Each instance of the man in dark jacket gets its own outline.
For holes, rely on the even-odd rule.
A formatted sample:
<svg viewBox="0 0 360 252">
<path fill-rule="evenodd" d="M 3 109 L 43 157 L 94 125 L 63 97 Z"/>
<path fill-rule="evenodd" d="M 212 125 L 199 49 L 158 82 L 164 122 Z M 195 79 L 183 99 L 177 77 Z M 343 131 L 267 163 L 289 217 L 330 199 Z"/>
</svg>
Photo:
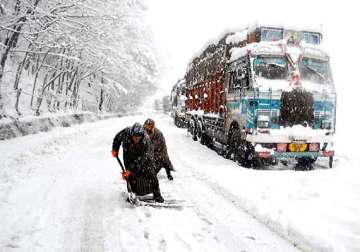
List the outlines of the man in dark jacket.
<svg viewBox="0 0 360 252">
<path fill-rule="evenodd" d="M 151 140 L 154 152 L 155 165 L 156 169 L 156 173 L 157 173 L 164 167 L 166 171 L 169 180 L 173 180 L 171 173 L 174 169 L 168 155 L 167 150 L 165 139 L 162 133 L 159 129 L 155 127 L 155 122 L 151 119 L 147 119 L 144 124 L 144 127 Z"/>
<path fill-rule="evenodd" d="M 139 195 L 143 195 L 153 192 L 154 200 L 158 202 L 163 202 L 164 200 L 161 195 L 153 157 L 153 151 L 149 137 L 144 131 L 143 126 L 139 123 L 135 123 L 132 127 L 128 127 L 117 133 L 113 141 L 112 152 L 113 157 L 117 157 L 120 146 L 122 145 L 123 149 L 123 157 L 125 166 L 127 171 L 123 174 L 123 178 L 129 182 L 133 191 L 134 192 Z M 150 192 L 147 192 L 144 188 L 149 188 Z"/>
</svg>

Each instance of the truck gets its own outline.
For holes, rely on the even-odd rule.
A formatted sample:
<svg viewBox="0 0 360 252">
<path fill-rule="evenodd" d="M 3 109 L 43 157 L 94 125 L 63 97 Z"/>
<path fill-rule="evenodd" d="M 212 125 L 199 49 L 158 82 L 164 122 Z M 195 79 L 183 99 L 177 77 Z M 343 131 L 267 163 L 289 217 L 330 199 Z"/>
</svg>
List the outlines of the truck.
<svg viewBox="0 0 360 252">
<path fill-rule="evenodd" d="M 210 147 L 216 147 L 225 156 L 246 167 L 259 167 L 280 162 L 286 164 L 290 161 L 296 161 L 296 167 L 307 170 L 319 158 L 328 158 L 329 167 L 333 166 L 336 111 L 336 92 L 331 70 L 329 54 L 320 47 L 323 37 L 320 29 L 302 29 L 280 25 L 254 24 L 241 29 L 227 32 L 217 40 L 205 46 L 201 52 L 194 56 L 188 65 L 185 76 L 186 96 L 185 110 L 186 124 L 193 139 Z"/>
<path fill-rule="evenodd" d="M 162 98 L 162 103 L 163 113 L 166 114 L 170 112 L 171 110 L 170 103 L 170 99 L 169 95 L 164 95 Z"/>
<path fill-rule="evenodd" d="M 186 105 L 186 90 L 185 79 L 179 79 L 176 83 L 172 88 L 170 96 L 171 112 L 171 116 L 172 116 L 174 120 L 174 124 L 178 127 L 182 128 L 186 127 L 185 115 Z"/>
</svg>

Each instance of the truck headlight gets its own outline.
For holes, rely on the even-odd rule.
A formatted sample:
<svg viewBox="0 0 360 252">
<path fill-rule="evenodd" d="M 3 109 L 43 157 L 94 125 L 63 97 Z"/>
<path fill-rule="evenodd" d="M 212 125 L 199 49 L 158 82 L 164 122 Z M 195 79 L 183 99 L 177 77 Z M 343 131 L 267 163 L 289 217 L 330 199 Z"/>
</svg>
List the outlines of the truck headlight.
<svg viewBox="0 0 360 252">
<path fill-rule="evenodd" d="M 287 150 L 287 143 L 277 143 L 277 151 L 280 152 L 286 152 Z"/>
<path fill-rule="evenodd" d="M 310 143 L 309 146 L 309 151 L 311 152 L 315 152 L 319 151 L 319 144 L 317 143 Z"/>
<path fill-rule="evenodd" d="M 289 146 L 289 150 L 292 152 L 304 152 L 306 150 L 307 146 L 307 144 L 305 143 L 290 143 Z"/>
</svg>

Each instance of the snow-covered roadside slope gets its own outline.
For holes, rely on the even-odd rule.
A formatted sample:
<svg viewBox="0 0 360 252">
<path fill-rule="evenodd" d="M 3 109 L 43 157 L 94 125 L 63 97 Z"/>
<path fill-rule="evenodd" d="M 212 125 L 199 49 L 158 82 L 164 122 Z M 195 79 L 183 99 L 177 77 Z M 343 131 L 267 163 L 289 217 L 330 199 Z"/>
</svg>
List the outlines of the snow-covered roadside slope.
<svg viewBox="0 0 360 252">
<path fill-rule="evenodd" d="M 31 116 L 24 117 L 16 120 L 8 120 L 10 119 L 0 121 L 0 140 L 9 139 L 16 137 L 23 136 L 31 134 L 35 134 L 39 132 L 45 132 L 50 130 L 56 127 L 69 127 L 73 125 L 78 124 L 85 122 L 92 122 L 105 119 L 124 116 L 126 113 L 100 113 L 98 114 L 89 112 L 67 113 L 60 113 L 51 113 L 43 115 L 39 117 Z"/>
<path fill-rule="evenodd" d="M 164 128 L 172 156 L 179 155 L 173 162 L 178 171 L 174 173 L 175 181 L 168 181 L 162 171 L 159 176 L 162 192 L 165 198 L 174 198 L 185 201 L 182 209 L 163 209 L 144 207 L 133 208 L 125 202 L 125 183 L 119 179 L 120 169 L 110 153 L 112 140 L 117 131 L 138 121 L 142 122 L 146 117 L 127 117 L 92 123 L 87 123 L 68 128 L 57 128 L 49 132 L 6 140 L 0 143 L 1 162 L 0 177 L 0 251 L 265 251 L 298 251 L 291 244 L 241 210 L 241 204 L 224 190 L 205 175 L 198 172 L 198 158 L 205 160 L 209 159 L 208 166 L 212 166 L 214 159 L 228 166 L 239 167 L 228 160 L 223 159 L 211 151 L 201 149 L 199 153 L 188 153 L 194 145 L 184 134 L 183 130 L 177 129 L 170 125 L 170 118 L 155 118 L 160 128 Z M 184 145 L 174 150 L 174 145 L 179 139 Z M 184 162 L 187 155 L 191 162 Z"/>
</svg>

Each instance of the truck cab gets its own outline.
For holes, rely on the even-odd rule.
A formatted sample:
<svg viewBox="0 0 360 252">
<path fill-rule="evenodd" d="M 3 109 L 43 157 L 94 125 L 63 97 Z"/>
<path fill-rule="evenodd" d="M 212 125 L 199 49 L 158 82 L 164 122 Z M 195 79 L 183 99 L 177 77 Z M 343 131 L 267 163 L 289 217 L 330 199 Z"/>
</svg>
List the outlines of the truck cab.
<svg viewBox="0 0 360 252">
<path fill-rule="evenodd" d="M 228 90 L 227 103 L 228 112 L 227 123 L 227 135 L 233 135 L 235 130 L 240 131 L 241 141 L 229 140 L 233 150 L 241 148 L 239 160 L 246 163 L 250 157 L 263 161 L 276 160 L 286 160 L 290 158 L 296 158 L 305 163 L 311 163 L 319 157 L 329 157 L 329 165 L 332 166 L 333 148 L 333 136 L 335 132 L 336 104 L 336 93 L 331 72 L 328 54 L 317 46 L 305 42 L 299 43 L 281 40 L 277 42 L 262 42 L 251 44 L 245 47 L 233 49 L 227 72 L 227 86 Z"/>
<path fill-rule="evenodd" d="M 174 124 L 178 127 L 184 127 L 186 126 L 185 119 L 186 106 L 186 101 L 187 99 L 185 95 L 186 91 L 186 88 L 184 79 L 181 79 L 177 81 L 177 83 L 173 86 L 170 97 L 171 109 L 171 116 L 172 116 L 174 120 Z"/>
</svg>

